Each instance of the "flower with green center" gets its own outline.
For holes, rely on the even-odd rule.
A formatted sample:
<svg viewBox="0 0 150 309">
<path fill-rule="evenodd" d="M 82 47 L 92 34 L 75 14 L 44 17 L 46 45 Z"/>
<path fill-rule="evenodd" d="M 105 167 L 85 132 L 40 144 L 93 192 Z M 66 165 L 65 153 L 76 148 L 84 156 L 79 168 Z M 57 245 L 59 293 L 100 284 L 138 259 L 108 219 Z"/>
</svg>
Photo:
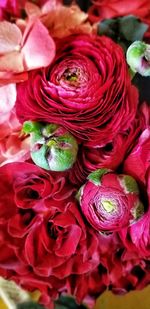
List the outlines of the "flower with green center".
<svg viewBox="0 0 150 309">
<path fill-rule="evenodd" d="M 142 216 L 144 212 L 144 208 L 142 203 L 139 198 L 139 193 L 138 186 L 136 182 L 131 176 L 127 175 L 118 175 L 111 171 L 105 168 L 94 171 L 88 176 L 88 180 L 79 191 L 78 196 L 77 196 L 83 213 L 88 221 L 94 228 L 100 232 L 109 232 L 118 231 L 122 228 L 130 225 L 136 222 Z"/>
<path fill-rule="evenodd" d="M 126 58 L 127 56 L 127 62 L 133 72 L 137 72 L 143 76 L 150 76 L 150 45 L 145 43 L 141 41 L 136 41 L 128 47 Z"/>
<path fill-rule="evenodd" d="M 35 164 L 47 170 L 56 171 L 64 171 L 72 167 L 76 160 L 78 149 L 78 145 L 76 139 L 68 132 L 63 128 L 55 124 L 46 124 L 30 121 L 26 121 L 23 126 L 23 132 L 27 134 L 31 134 L 31 157 Z"/>
<path fill-rule="evenodd" d="M 111 213 L 111 212 L 115 211 L 116 207 L 115 201 L 114 203 L 112 200 L 104 199 L 102 199 L 101 202 L 101 204 L 104 209 L 107 213 Z"/>
</svg>

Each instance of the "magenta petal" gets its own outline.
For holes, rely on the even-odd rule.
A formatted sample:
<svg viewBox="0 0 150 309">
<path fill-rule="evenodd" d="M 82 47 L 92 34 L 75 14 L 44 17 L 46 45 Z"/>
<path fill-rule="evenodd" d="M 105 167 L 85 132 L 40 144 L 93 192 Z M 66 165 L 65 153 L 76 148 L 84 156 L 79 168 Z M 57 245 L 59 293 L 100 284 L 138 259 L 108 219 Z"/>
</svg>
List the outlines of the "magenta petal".
<svg viewBox="0 0 150 309">
<path fill-rule="evenodd" d="M 145 180 L 146 172 L 147 170 L 150 165 L 150 128 L 148 128 L 144 130 L 139 139 L 138 143 L 127 158 L 124 163 L 124 172 L 129 174 L 133 176 L 137 181 L 145 183 L 146 179 Z"/>
<path fill-rule="evenodd" d="M 55 55 L 55 44 L 53 40 L 49 34 L 47 29 L 45 27 L 40 21 L 36 21 L 33 25 L 33 23 L 28 25 L 25 31 L 23 38 L 23 44 L 22 42 L 23 47 L 21 52 L 22 52 L 24 59 L 25 65 L 25 69 L 29 70 L 34 69 L 41 67 L 45 67 L 49 65 L 53 59 Z"/>
</svg>

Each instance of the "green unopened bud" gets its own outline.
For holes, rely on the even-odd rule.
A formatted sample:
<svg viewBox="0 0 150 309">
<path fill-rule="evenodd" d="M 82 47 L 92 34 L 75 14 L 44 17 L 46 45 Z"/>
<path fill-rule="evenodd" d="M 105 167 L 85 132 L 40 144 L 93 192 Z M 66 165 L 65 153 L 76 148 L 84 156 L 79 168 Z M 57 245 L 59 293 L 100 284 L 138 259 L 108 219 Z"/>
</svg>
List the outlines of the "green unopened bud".
<svg viewBox="0 0 150 309">
<path fill-rule="evenodd" d="M 150 76 L 150 45 L 140 41 L 136 41 L 128 47 L 126 58 L 127 56 L 127 62 L 133 72 L 137 72 L 143 76 Z"/>
<path fill-rule="evenodd" d="M 76 160 L 78 149 L 78 145 L 76 139 L 68 132 L 63 128 L 59 126 L 54 124 L 50 124 L 32 123 L 32 131 L 29 129 L 31 133 L 31 157 L 34 163 L 44 169 L 54 171 L 64 171 L 72 167 Z"/>
</svg>

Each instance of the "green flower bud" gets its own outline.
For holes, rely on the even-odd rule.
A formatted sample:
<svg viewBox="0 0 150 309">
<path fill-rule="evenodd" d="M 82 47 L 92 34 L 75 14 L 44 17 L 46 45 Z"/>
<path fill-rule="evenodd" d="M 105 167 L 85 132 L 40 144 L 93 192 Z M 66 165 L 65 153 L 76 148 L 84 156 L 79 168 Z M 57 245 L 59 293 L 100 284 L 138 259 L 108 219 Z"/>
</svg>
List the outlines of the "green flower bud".
<svg viewBox="0 0 150 309">
<path fill-rule="evenodd" d="M 140 41 L 136 41 L 128 47 L 126 58 L 127 56 L 127 62 L 133 72 L 137 72 L 143 76 L 150 76 L 150 45 Z"/>
<path fill-rule="evenodd" d="M 55 124 L 47 124 L 28 122 L 24 124 L 23 128 L 25 128 L 26 132 L 31 134 L 31 157 L 35 164 L 47 170 L 56 171 L 64 171 L 72 167 L 76 160 L 78 149 L 78 145 L 76 139 L 68 132 L 63 128 Z"/>
</svg>

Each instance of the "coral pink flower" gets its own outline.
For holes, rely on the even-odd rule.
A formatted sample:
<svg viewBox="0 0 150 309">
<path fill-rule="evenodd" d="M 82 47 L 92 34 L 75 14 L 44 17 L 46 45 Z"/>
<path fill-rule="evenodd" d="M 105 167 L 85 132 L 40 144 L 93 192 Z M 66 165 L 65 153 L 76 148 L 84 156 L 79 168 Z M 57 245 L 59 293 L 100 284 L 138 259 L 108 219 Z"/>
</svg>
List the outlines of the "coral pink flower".
<svg viewBox="0 0 150 309">
<path fill-rule="evenodd" d="M 5 21 L 0 22 L 0 85 L 7 82 L 14 82 L 21 81 L 27 77 L 26 71 L 32 70 L 40 67 L 44 67 L 51 63 L 55 54 L 55 45 L 53 40 L 44 26 L 38 19 L 34 21 L 29 21 L 22 36 L 22 33 L 18 26 L 9 22 Z"/>
</svg>

